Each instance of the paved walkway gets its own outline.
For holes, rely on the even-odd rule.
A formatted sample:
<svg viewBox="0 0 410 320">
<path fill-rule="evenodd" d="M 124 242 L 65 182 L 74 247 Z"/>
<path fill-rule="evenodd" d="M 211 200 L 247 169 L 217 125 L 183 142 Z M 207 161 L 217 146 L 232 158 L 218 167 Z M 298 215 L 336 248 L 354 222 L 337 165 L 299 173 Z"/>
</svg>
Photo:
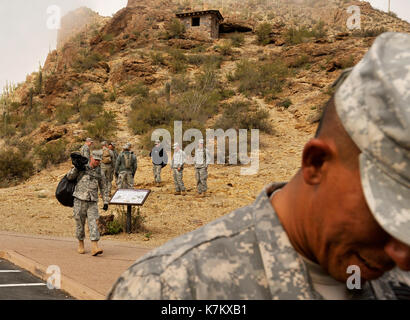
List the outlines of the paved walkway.
<svg viewBox="0 0 410 320">
<path fill-rule="evenodd" d="M 62 276 L 62 289 L 77 298 L 82 299 L 104 299 L 107 295 L 112 286 L 118 278 L 134 261 L 151 250 L 126 243 L 104 240 L 99 242 L 100 247 L 104 250 L 104 254 L 97 257 L 91 257 L 90 250 L 91 245 L 90 241 L 85 240 L 86 254 L 81 256 L 76 252 L 78 243 L 76 239 L 72 238 L 56 238 L 41 236 L 36 236 L 4 232 L 0 232 L 0 258 L 4 258 L 42 278 L 46 279 L 51 276 L 46 274 L 48 266 L 55 265 L 60 268 Z"/>
</svg>

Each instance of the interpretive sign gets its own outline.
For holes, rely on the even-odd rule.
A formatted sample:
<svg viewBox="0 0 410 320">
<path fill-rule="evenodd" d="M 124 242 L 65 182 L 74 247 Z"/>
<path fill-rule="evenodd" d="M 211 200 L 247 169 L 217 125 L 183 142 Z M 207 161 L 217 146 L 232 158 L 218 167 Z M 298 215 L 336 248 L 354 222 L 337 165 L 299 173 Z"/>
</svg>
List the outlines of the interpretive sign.
<svg viewBox="0 0 410 320">
<path fill-rule="evenodd" d="M 118 189 L 110 201 L 110 205 L 127 205 L 126 232 L 131 234 L 132 212 L 132 206 L 138 206 L 138 216 L 140 213 L 140 207 L 143 206 L 148 197 L 151 192 L 151 190 L 142 189 L 138 190 L 132 189 Z"/>
<path fill-rule="evenodd" d="M 144 204 L 148 197 L 151 192 L 151 190 L 147 190 L 143 189 L 141 190 L 125 189 L 119 189 L 121 190 L 117 190 L 110 202 L 111 205 L 130 205 L 141 206 Z"/>
</svg>

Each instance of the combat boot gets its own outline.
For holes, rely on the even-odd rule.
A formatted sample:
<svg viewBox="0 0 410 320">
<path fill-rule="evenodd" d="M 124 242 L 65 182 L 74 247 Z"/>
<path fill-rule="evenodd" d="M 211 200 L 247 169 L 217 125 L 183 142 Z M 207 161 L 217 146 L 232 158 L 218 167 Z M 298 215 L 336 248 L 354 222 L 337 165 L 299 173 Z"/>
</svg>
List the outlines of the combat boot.
<svg viewBox="0 0 410 320">
<path fill-rule="evenodd" d="M 85 253 L 84 242 L 85 241 L 81 240 L 83 241 L 79 240 L 78 252 L 79 254 L 83 254 Z"/>
<path fill-rule="evenodd" d="M 92 256 L 96 256 L 103 253 L 103 250 L 98 247 L 98 241 L 92 241 Z"/>
<path fill-rule="evenodd" d="M 201 197 L 204 198 L 206 197 L 206 192 L 203 192 Z"/>
<path fill-rule="evenodd" d="M 174 195 L 177 195 L 175 196 L 180 195 L 181 195 L 181 192 L 179 191 L 177 192 L 175 192 Z"/>
<path fill-rule="evenodd" d="M 181 194 L 182 196 L 186 196 L 186 191 L 182 191 Z"/>
</svg>

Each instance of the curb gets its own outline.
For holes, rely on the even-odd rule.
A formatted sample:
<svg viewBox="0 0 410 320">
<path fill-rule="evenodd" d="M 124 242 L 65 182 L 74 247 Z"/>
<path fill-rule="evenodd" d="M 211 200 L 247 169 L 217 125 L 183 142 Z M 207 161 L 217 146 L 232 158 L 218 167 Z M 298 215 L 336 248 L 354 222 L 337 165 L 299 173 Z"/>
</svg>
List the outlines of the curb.
<svg viewBox="0 0 410 320">
<path fill-rule="evenodd" d="M 0 258 L 7 260 L 12 263 L 26 270 L 45 281 L 47 281 L 50 276 L 47 272 L 47 267 L 44 266 L 14 251 L 0 251 Z M 79 283 L 72 279 L 62 274 L 61 275 L 61 289 L 69 294 L 75 298 L 81 300 L 104 300 L 107 298 L 105 296 L 90 288 L 84 285 Z"/>
</svg>

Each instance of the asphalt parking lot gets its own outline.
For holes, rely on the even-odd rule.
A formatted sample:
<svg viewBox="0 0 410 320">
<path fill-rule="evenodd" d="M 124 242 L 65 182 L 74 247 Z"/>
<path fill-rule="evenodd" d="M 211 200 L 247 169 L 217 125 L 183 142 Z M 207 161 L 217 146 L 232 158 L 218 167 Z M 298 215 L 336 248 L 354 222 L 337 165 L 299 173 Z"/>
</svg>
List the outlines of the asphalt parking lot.
<svg viewBox="0 0 410 320">
<path fill-rule="evenodd" d="M 53 290 L 48 289 L 46 282 L 34 276 L 28 272 L 16 266 L 5 260 L 0 259 L 0 300 L 71 300 L 75 299 L 66 293 L 60 290 L 53 289 Z"/>
</svg>

